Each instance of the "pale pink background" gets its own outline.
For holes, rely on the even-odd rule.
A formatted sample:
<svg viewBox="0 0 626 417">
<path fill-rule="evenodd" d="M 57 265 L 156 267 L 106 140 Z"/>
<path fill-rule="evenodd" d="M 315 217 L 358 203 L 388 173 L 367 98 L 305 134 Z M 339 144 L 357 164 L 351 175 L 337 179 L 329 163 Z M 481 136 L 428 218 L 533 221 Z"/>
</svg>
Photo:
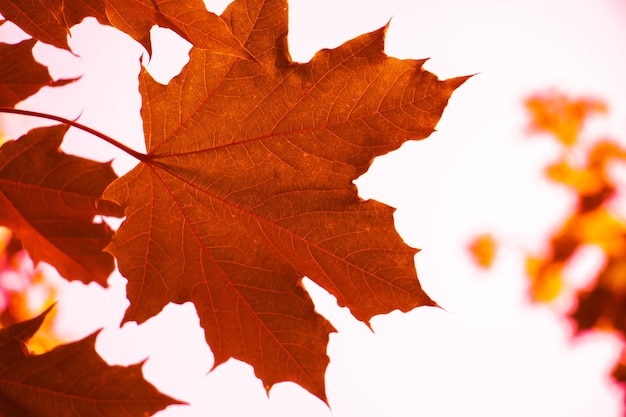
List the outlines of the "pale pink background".
<svg viewBox="0 0 626 417">
<path fill-rule="evenodd" d="M 340 332 L 331 336 L 327 382 L 331 411 L 321 401 L 291 383 L 276 384 L 268 397 L 249 366 L 233 360 L 207 374 L 213 363 L 192 305 L 170 306 L 142 326 L 131 324 L 118 328 L 126 306 L 123 278 L 112 276 L 109 290 L 59 280 L 58 331 L 69 338 L 78 338 L 104 327 L 96 348 L 110 363 L 127 364 L 149 358 L 143 367 L 146 378 L 166 393 L 192 404 L 167 408 L 158 416 L 376 417 L 380 416 L 617 417 L 623 412 L 621 394 L 608 377 L 620 349 L 616 339 L 608 335 L 591 335 L 572 341 L 570 327 L 558 314 L 572 304 L 572 293 L 566 293 L 552 308 L 527 304 L 522 252 L 540 249 L 546 235 L 568 211 L 573 199 L 562 189 L 543 181 L 540 170 L 557 154 L 557 147 L 545 138 L 527 139 L 522 97 L 551 86 L 572 94 L 590 94 L 607 100 L 611 114 L 590 126 L 588 136 L 603 132 L 626 140 L 626 5 L 618 0 L 382 0 L 292 0 L 290 43 L 294 60 L 307 61 L 317 49 L 338 46 L 342 41 L 389 23 L 387 54 L 402 58 L 432 58 L 425 66 L 442 78 L 478 73 L 455 93 L 434 135 L 424 142 L 406 144 L 398 151 L 376 160 L 370 171 L 357 181 L 362 198 L 375 198 L 397 208 L 395 224 L 408 244 L 424 249 L 415 257 L 421 282 L 429 294 L 447 310 L 421 308 L 407 314 L 394 313 L 373 319 L 373 333 L 335 304 L 333 297 L 306 280 L 318 308 Z M 89 19 L 73 29 L 70 42 L 76 56 L 43 44 L 35 47 L 36 58 L 49 66 L 54 79 L 83 75 L 79 82 L 59 89 L 46 89 L 18 106 L 71 118 L 80 117 L 79 121 L 143 151 L 136 78 L 143 50 L 127 36 Z M 188 44 L 167 30 L 153 29 L 154 54 L 147 68 L 159 81 L 166 82 L 184 65 Z M 97 139 L 71 128 L 63 149 L 101 160 L 115 159 L 114 168 L 123 175 L 136 161 Z M 506 244 L 488 275 L 476 269 L 464 249 L 470 236 L 485 230 L 494 230 Z M 598 267 L 599 255 L 591 249 L 580 255 L 567 277 L 577 285 L 584 285 L 585 272 Z M 43 120 L 1 115 L 3 135 L 15 138 Z M 14 30 L 8 24 L 0 28 L 0 40 L 17 40 Z M 209 8 L 219 13 L 228 2 L 211 1 Z"/>
</svg>

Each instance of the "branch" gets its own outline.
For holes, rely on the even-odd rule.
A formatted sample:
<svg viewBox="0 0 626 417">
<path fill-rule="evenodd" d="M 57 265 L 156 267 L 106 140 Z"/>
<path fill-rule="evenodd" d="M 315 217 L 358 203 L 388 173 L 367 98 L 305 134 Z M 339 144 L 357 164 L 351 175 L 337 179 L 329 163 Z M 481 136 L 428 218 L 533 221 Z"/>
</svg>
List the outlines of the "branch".
<svg viewBox="0 0 626 417">
<path fill-rule="evenodd" d="M 84 131 L 93 135 L 109 143 L 142 162 L 148 162 L 151 158 L 147 155 L 137 151 L 98 131 L 76 122 L 62 117 L 43 113 L 0 106 L 0 113 L 7 113 L 14 114 L 37 117 L 57 121 Z"/>
</svg>

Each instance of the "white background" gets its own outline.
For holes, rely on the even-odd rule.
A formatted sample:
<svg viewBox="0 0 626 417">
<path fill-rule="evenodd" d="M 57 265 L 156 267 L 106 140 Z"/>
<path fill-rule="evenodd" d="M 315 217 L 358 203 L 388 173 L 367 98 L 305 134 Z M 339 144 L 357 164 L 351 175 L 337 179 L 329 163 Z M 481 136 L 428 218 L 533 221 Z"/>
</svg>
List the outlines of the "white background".
<svg viewBox="0 0 626 417">
<path fill-rule="evenodd" d="M 391 19 L 387 37 L 387 54 L 402 58 L 430 58 L 425 67 L 442 78 L 478 73 L 455 92 L 435 133 L 426 141 L 406 143 L 400 150 L 380 158 L 357 183 L 362 198 L 374 198 L 397 208 L 396 227 L 408 244 L 424 249 L 415 257 L 423 288 L 446 310 L 422 308 L 406 314 L 394 313 L 372 319 L 373 333 L 334 303 L 334 298 L 307 281 L 319 312 L 325 315 L 340 332 L 332 335 L 328 351 L 331 361 L 326 377 L 330 407 L 290 382 L 275 385 L 268 396 L 248 365 L 232 360 L 209 373 L 213 361 L 192 305 L 170 306 L 142 326 L 130 323 L 118 329 L 126 304 L 123 278 L 112 276 L 109 290 L 60 280 L 57 327 L 62 335 L 75 340 L 103 327 L 96 347 L 110 363 L 127 364 L 149 358 L 143 367 L 146 378 L 164 392 L 192 405 L 167 408 L 158 416 L 305 416 L 326 417 L 423 416 L 616 417 L 622 414 L 621 392 L 610 382 L 609 373 L 619 353 L 619 342 L 609 335 L 588 335 L 572 341 L 570 325 L 555 312 L 570 307 L 573 297 L 566 293 L 553 308 L 528 304 L 523 266 L 523 252 L 540 250 L 544 238 L 571 207 L 572 200 L 564 190 L 545 181 L 540 170 L 557 154 L 557 147 L 544 137 L 528 138 L 522 99 L 533 92 L 556 88 L 573 95 L 584 94 L 600 97 L 609 103 L 610 115 L 594 124 L 589 134 L 604 133 L 626 139 L 626 4 L 616 0 L 403 0 L 291 0 L 290 46 L 293 59 L 305 63 L 318 49 L 334 47 L 361 33 L 379 28 Z M 34 48 L 37 59 L 49 66 L 54 79 L 83 75 L 78 82 L 59 89 L 45 89 L 18 107 L 70 117 L 143 151 L 137 76 L 143 50 L 127 36 L 89 19 L 73 29 L 70 43 L 76 56 L 43 44 Z M 159 80 L 166 83 L 185 63 L 188 45 L 168 30 L 153 29 L 154 54 L 147 68 Z M 105 161 L 112 159 L 119 174 L 126 172 L 136 162 L 105 143 L 71 129 L 63 146 L 65 150 Z M 492 271 L 485 274 L 474 267 L 465 248 L 472 234 L 492 229 L 504 244 Z M 43 120 L 1 115 L 2 135 L 15 138 Z M 586 269 L 594 269 L 593 252 L 571 270 L 571 281 L 583 283 Z M 16 41 L 15 31 L 5 24 L 0 30 L 0 40 Z M 209 8 L 219 13 L 228 2 L 208 2 Z"/>
</svg>

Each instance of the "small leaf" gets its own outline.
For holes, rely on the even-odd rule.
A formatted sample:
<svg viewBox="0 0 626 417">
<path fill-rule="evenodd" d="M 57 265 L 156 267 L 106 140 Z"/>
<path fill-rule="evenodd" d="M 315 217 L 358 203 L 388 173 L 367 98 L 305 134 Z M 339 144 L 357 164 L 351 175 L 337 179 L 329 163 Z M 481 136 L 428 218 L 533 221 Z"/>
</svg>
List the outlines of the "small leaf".
<svg viewBox="0 0 626 417">
<path fill-rule="evenodd" d="M 468 245 L 468 249 L 475 263 L 480 267 L 486 269 L 490 268 L 493 262 L 496 253 L 497 245 L 492 235 L 488 234 L 477 235 Z"/>
<path fill-rule="evenodd" d="M 163 394 L 143 379 L 141 370 L 142 364 L 127 366 L 110 366 L 99 357 L 95 350 L 96 333 L 80 341 L 60 346 L 46 353 L 39 355 L 33 355 L 25 349 L 25 344 L 35 334 L 50 308 L 37 317 L 0 330 L 0 414 L 4 417 L 56 417 L 60 416 L 93 417 L 145 416 L 153 414 L 169 405 L 182 403 Z"/>
</svg>

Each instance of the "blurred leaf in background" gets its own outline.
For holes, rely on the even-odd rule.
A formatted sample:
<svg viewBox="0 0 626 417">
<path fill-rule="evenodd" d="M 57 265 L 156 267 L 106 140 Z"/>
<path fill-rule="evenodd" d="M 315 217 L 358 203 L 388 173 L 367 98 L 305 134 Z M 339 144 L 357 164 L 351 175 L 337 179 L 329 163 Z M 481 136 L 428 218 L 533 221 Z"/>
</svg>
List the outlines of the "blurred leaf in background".
<svg viewBox="0 0 626 417">
<path fill-rule="evenodd" d="M 53 304 L 56 298 L 57 289 L 43 268 L 34 265 L 26 251 L 22 249 L 21 242 L 12 236 L 10 231 L 5 228 L 0 228 L 0 327 L 7 327 L 18 322 L 24 321 Z M 39 354 L 50 350 L 63 342 L 54 331 L 54 310 L 44 322 L 40 330 L 28 343 L 29 349 L 34 353 Z"/>
<path fill-rule="evenodd" d="M 575 203 L 570 212 L 547 238 L 547 250 L 541 254 L 526 255 L 525 260 L 531 300 L 540 303 L 552 302 L 565 292 L 574 292 L 576 300 L 567 315 L 574 325 L 576 335 L 589 331 L 609 331 L 617 334 L 622 340 L 626 340 L 626 220 L 616 201 L 626 193 L 626 184 L 619 181 L 618 168 L 623 168 L 626 161 L 626 149 L 616 140 L 604 137 L 587 139 L 584 131 L 585 125 L 594 116 L 607 113 L 608 109 L 603 101 L 591 97 L 573 98 L 556 90 L 530 95 L 524 103 L 530 117 L 529 130 L 530 134 L 539 134 L 555 140 L 559 146 L 558 154 L 555 160 L 546 167 L 545 174 L 548 180 L 567 189 L 573 194 Z M 577 254 L 590 247 L 600 251 L 603 259 L 599 268 L 591 272 L 585 281 L 588 285 L 576 287 L 566 279 L 567 268 L 572 266 Z M 487 233 L 474 238 L 468 249 L 477 265 L 487 269 L 491 264 L 488 247 L 496 245 L 496 240 L 486 241 Z M 621 357 L 614 369 L 612 376 L 626 392 L 626 348 L 623 348 Z"/>
<path fill-rule="evenodd" d="M 474 261 L 480 268 L 489 269 L 493 264 L 497 249 L 497 243 L 493 236 L 487 232 L 476 236 L 468 245 L 468 249 Z"/>
</svg>

